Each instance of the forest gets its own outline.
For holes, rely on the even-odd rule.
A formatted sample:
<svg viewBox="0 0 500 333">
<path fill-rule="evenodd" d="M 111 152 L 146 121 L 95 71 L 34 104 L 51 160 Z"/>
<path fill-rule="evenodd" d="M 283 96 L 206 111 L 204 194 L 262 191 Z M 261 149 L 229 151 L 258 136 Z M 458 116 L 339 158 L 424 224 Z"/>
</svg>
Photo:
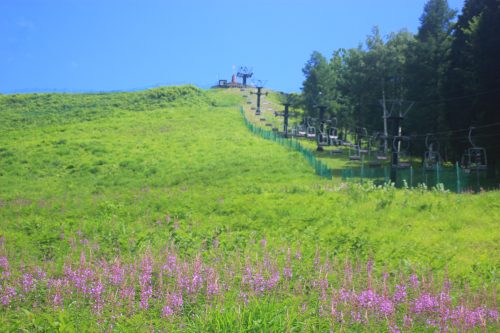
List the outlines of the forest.
<svg viewBox="0 0 500 333">
<path fill-rule="evenodd" d="M 364 127 L 370 134 L 383 131 L 384 103 L 387 115 L 400 112 L 406 116 L 402 122 L 402 133 L 410 137 L 412 155 L 422 156 L 425 146 L 425 138 L 429 132 L 440 144 L 441 154 L 445 160 L 453 163 L 459 161 L 465 148 L 471 145 L 469 131 L 474 145 L 484 147 L 488 153 L 489 173 L 497 174 L 500 160 L 500 113 L 498 109 L 500 102 L 500 0 L 466 0 L 460 15 L 450 8 L 446 0 L 431 0 L 426 3 L 420 19 L 420 27 L 415 35 L 404 29 L 382 37 L 378 27 L 374 27 L 364 43 L 353 49 L 339 49 L 334 51 L 330 59 L 315 50 L 303 68 L 305 78 L 299 102 L 309 117 L 318 117 L 318 103 L 327 104 L 327 117 L 336 118 L 339 126 L 352 131 Z"/>
</svg>

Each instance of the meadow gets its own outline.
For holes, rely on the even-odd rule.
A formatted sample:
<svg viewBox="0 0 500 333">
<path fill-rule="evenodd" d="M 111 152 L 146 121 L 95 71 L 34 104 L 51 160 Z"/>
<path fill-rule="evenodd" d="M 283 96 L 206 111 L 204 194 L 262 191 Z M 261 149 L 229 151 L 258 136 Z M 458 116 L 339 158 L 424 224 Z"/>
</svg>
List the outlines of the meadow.
<svg viewBox="0 0 500 333">
<path fill-rule="evenodd" d="M 459 195 L 436 189 L 396 189 L 389 185 L 356 184 L 318 178 L 300 153 L 252 134 L 243 123 L 239 105 L 249 107 L 239 90 L 201 90 L 192 86 L 159 88 L 131 93 L 0 95 L 0 288 L 1 305 L 0 330 L 5 331 L 126 331 L 233 332 L 332 331 L 359 332 L 388 331 L 494 331 L 498 328 L 497 284 L 500 265 L 500 195 L 498 191 Z"/>
</svg>

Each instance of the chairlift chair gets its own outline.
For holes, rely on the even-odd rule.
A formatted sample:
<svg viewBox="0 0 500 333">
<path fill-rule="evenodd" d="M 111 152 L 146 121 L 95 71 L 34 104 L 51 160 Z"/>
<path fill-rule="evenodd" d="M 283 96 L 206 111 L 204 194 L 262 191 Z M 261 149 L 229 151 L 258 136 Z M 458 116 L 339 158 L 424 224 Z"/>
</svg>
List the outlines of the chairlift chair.
<svg viewBox="0 0 500 333">
<path fill-rule="evenodd" d="M 316 138 L 316 130 L 314 126 L 308 126 L 306 130 L 306 138 L 312 140 Z"/>
<path fill-rule="evenodd" d="M 339 135 L 341 142 L 341 144 L 344 146 L 351 147 L 354 145 L 348 140 L 347 135 L 347 131 L 343 132 L 341 131 L 340 135 Z"/>
<path fill-rule="evenodd" d="M 338 133 L 338 129 L 335 127 L 329 127 L 328 130 L 328 138 L 330 142 L 331 145 L 338 145 L 338 138 L 339 140 Z"/>
<path fill-rule="evenodd" d="M 318 146 L 329 146 L 330 144 L 329 136 L 323 131 L 319 130 L 318 133 L 317 138 L 317 142 Z"/>
<path fill-rule="evenodd" d="M 425 171 L 432 171 L 437 169 L 441 163 L 442 160 L 439 151 L 439 143 L 436 139 L 431 137 L 431 133 L 426 135 L 425 144 L 427 149 L 424 154 L 424 159 L 423 164 Z"/>
<path fill-rule="evenodd" d="M 349 160 L 355 161 L 360 160 L 361 160 L 361 155 L 360 150 L 358 145 L 354 145 L 352 146 L 353 150 L 352 152 L 350 148 L 349 151 Z"/>
<path fill-rule="evenodd" d="M 386 137 L 383 133 L 378 132 L 374 134 L 372 142 L 373 141 L 377 143 L 375 143 L 376 147 L 375 158 L 379 161 L 383 161 L 387 160 L 387 152 L 385 148 Z"/>
<path fill-rule="evenodd" d="M 354 150 L 353 149 L 353 153 L 351 153 L 351 149 L 349 149 L 349 160 L 355 161 L 357 160 L 361 160 L 361 151 L 359 143 L 359 138 L 357 133 L 351 130 L 351 134 L 354 134 L 355 136 L 354 140 L 355 144 L 351 144 L 351 146 Z"/>
<path fill-rule="evenodd" d="M 339 136 L 338 128 L 336 127 L 330 127 L 328 130 L 328 137 L 330 142 L 329 142 L 331 146 L 337 146 L 337 148 L 334 149 L 330 151 L 330 154 L 342 154 L 343 150 L 338 147 L 340 144 L 341 146 L 341 139 Z"/>
<path fill-rule="evenodd" d="M 411 140 L 409 136 L 395 136 L 393 139 L 393 152 L 396 152 L 398 159 L 398 163 L 394 167 L 401 168 L 408 168 L 411 166 L 411 162 L 409 153 L 410 143 Z"/>
<path fill-rule="evenodd" d="M 463 169 L 469 172 L 474 171 L 482 171 L 487 170 L 487 157 L 486 150 L 483 148 L 475 145 L 472 139 L 472 132 L 475 128 L 470 126 L 468 138 L 471 145 L 471 147 L 467 148 L 462 156 L 461 164 Z"/>
<path fill-rule="evenodd" d="M 352 130 L 349 130 L 349 133 L 346 129 L 345 133 L 343 133 L 343 137 L 342 144 L 344 146 L 350 147 L 354 147 L 355 145 L 355 143 L 352 143 L 348 138 L 348 133 L 351 134 L 352 136 L 353 132 Z"/>
<path fill-rule="evenodd" d="M 300 137 L 306 137 L 307 132 L 305 127 L 303 125 L 299 126 L 298 131 L 298 132 L 297 136 Z"/>
<path fill-rule="evenodd" d="M 365 154 L 369 152 L 369 147 L 368 134 L 366 128 L 361 128 L 361 133 L 357 133 L 356 135 L 357 139 L 357 144 L 359 148 L 359 150 L 361 154 Z"/>
</svg>

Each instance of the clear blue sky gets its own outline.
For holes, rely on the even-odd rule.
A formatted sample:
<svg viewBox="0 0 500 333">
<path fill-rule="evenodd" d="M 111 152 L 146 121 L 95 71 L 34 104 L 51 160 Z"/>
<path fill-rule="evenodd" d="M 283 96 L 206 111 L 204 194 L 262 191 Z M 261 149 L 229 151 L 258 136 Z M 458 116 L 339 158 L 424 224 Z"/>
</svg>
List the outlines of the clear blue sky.
<svg viewBox="0 0 500 333">
<path fill-rule="evenodd" d="M 205 88 L 215 83 L 218 78 L 230 78 L 234 66 L 244 65 L 253 67 L 256 78 L 267 80 L 267 87 L 284 91 L 299 91 L 303 80 L 302 68 L 314 49 L 330 57 L 334 49 L 356 47 L 371 31 L 376 24 L 384 35 L 405 28 L 412 32 L 417 31 L 425 0 L 256 0 L 252 1 L 204 0 L 0 0 L 0 93 L 44 91 L 100 91 L 141 89 L 158 85 L 173 85 L 189 83 Z M 464 0 L 449 0 L 450 8 L 461 10 Z"/>
</svg>

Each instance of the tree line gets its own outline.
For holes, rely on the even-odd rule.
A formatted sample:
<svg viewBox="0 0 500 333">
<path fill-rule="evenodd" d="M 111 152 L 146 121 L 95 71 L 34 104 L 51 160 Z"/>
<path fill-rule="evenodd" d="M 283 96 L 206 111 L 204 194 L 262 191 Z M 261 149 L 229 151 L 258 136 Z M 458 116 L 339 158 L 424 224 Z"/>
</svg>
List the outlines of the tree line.
<svg viewBox="0 0 500 333">
<path fill-rule="evenodd" d="M 425 5 L 420 20 L 420 25 L 416 34 L 403 30 L 385 36 L 375 27 L 364 43 L 356 48 L 335 50 L 330 60 L 315 50 L 303 68 L 304 79 L 300 101 L 307 116 L 318 117 L 318 103 L 327 104 L 329 117 L 336 117 L 339 125 L 346 128 L 364 127 L 371 133 L 383 130 L 383 112 L 382 103 L 384 99 L 388 110 L 394 112 L 411 107 L 403 122 L 403 133 L 412 137 L 412 154 L 421 155 L 425 149 L 424 141 L 426 133 L 434 133 L 440 143 L 441 153 L 447 161 L 458 161 L 462 153 L 470 144 L 467 138 L 469 127 L 474 126 L 474 143 L 487 149 L 490 165 L 500 166 L 500 94 L 500 0 L 466 0 L 460 14 L 450 8 L 446 0 L 429 0 Z"/>
</svg>

